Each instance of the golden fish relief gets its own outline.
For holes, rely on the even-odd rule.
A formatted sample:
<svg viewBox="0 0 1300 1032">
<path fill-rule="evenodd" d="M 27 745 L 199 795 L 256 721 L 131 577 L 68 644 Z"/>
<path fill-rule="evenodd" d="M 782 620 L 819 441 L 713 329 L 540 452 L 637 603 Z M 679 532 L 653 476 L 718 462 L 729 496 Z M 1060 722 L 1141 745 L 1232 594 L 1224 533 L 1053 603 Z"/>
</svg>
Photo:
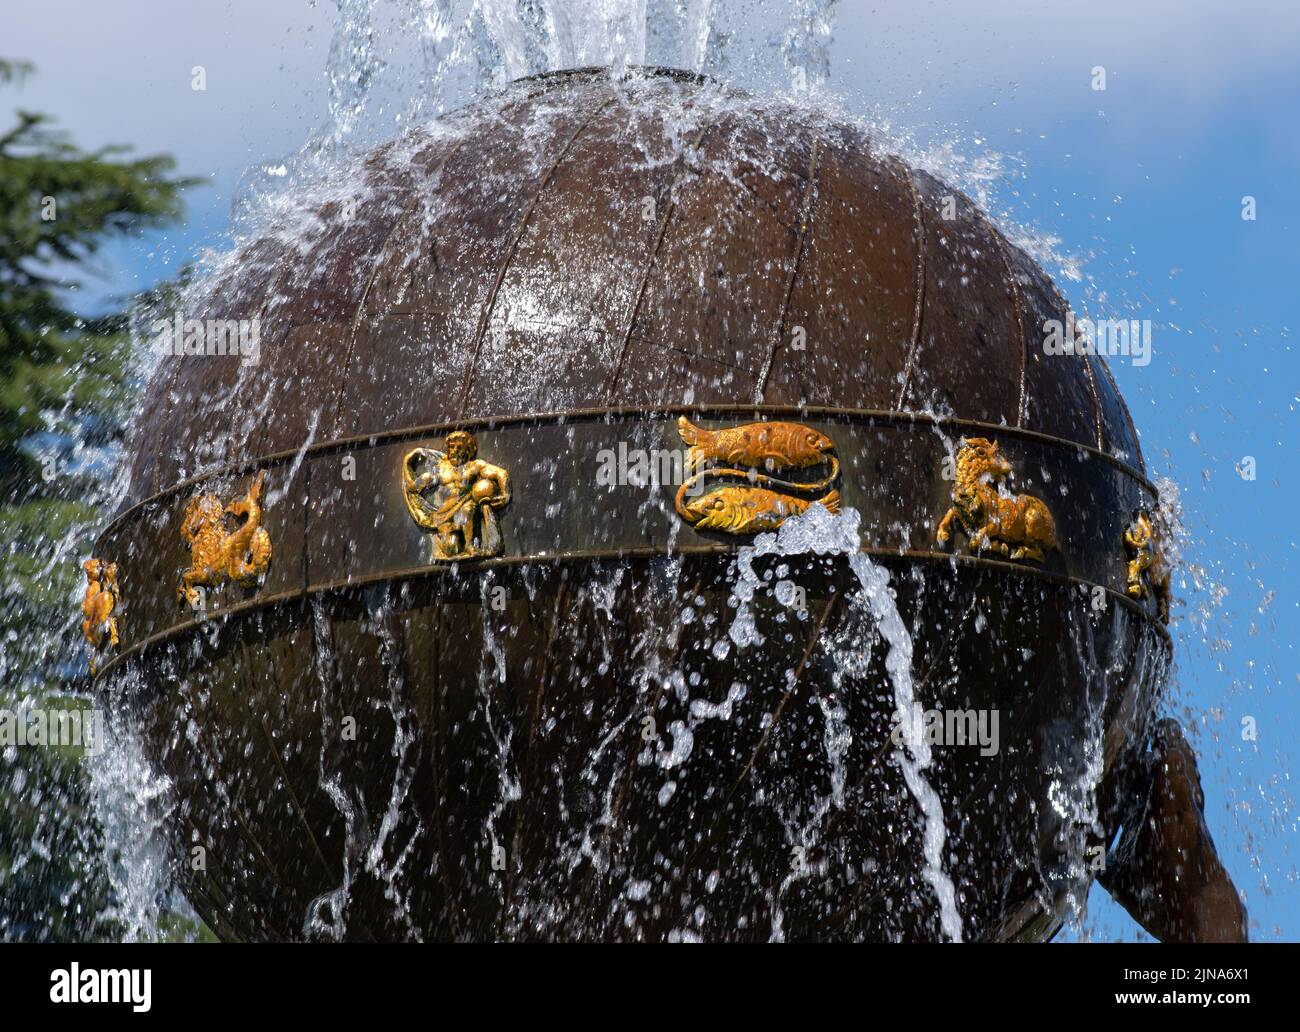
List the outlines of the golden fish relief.
<svg viewBox="0 0 1300 1032">
<path fill-rule="evenodd" d="M 681 438 L 689 447 L 685 467 L 692 473 L 710 461 L 735 466 L 762 467 L 771 470 L 777 468 L 805 468 L 833 461 L 834 444 L 827 436 L 814 429 L 801 424 L 786 422 L 762 422 L 715 430 L 700 429 L 683 416 L 678 419 L 678 431 Z"/>
<path fill-rule="evenodd" d="M 753 487 L 731 486 L 717 489 L 686 505 L 681 510 L 683 516 L 699 530 L 713 530 L 736 535 L 743 535 L 775 530 L 789 517 L 804 514 L 813 503 L 820 503 L 833 513 L 840 512 L 840 497 L 838 491 L 833 490 L 820 498 L 808 500 Z"/>
<path fill-rule="evenodd" d="M 711 430 L 695 426 L 684 416 L 678 419 L 678 433 L 688 449 L 685 466 L 688 475 L 676 493 L 675 504 L 678 514 L 698 530 L 710 530 L 739 536 L 777 529 L 787 518 L 804 513 L 818 502 L 834 513 L 840 512 L 840 494 L 832 488 L 839 476 L 839 464 L 831 438 L 810 427 L 792 422 L 762 422 Z M 827 467 L 827 474 L 814 480 L 794 480 L 773 475 L 784 470 L 805 470 L 821 466 Z M 712 480 L 741 481 L 703 492 L 704 485 Z"/>
</svg>

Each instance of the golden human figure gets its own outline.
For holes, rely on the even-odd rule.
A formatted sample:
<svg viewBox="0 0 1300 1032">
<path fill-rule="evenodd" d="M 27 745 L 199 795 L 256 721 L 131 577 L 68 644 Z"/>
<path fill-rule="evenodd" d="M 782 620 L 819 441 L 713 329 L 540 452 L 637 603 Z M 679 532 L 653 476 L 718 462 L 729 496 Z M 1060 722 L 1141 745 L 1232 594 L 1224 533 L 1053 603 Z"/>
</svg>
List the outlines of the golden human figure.
<svg viewBox="0 0 1300 1032">
<path fill-rule="evenodd" d="M 119 642 L 117 620 L 114 612 L 117 607 L 119 593 L 116 564 L 92 558 L 83 561 L 83 569 L 88 579 L 83 600 L 83 634 L 91 649 L 90 672 L 93 676 L 96 671 L 96 655 L 102 646 L 103 639 L 106 633 L 111 647 L 116 648 Z"/>
<path fill-rule="evenodd" d="M 473 434 L 456 430 L 448 436 L 446 452 L 417 447 L 404 456 L 402 473 L 405 498 L 409 513 L 419 526 L 433 531 L 433 561 L 443 561 L 492 557 L 501 554 L 503 543 L 496 515 L 510 500 L 508 473 L 502 468 L 477 458 L 477 442 Z"/>
</svg>

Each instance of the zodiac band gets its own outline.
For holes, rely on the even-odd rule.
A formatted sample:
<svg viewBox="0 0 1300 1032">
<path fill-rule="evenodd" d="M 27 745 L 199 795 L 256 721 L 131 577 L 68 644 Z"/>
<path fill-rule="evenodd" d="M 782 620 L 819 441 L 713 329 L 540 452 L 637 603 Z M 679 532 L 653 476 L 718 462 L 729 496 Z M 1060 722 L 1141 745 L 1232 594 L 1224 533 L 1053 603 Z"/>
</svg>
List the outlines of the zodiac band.
<svg viewBox="0 0 1300 1032">
<path fill-rule="evenodd" d="M 841 464 L 835 442 L 823 431 L 797 422 L 773 420 L 706 428 L 681 415 L 672 427 L 686 448 L 681 480 L 672 498 L 676 514 L 698 534 L 743 537 L 779 529 L 785 521 L 819 504 L 834 515 L 841 510 Z M 444 450 L 415 446 L 401 455 L 400 486 L 405 507 L 415 526 L 429 538 L 427 563 L 455 563 L 495 558 L 507 552 L 502 520 L 512 499 L 511 476 L 505 467 L 479 457 L 479 442 L 472 432 L 457 429 L 446 436 Z M 963 437 L 956 452 L 947 509 L 935 514 L 934 541 L 948 547 L 959 534 L 972 554 L 989 554 L 1009 562 L 1043 564 L 1060 546 L 1057 521 L 1046 500 L 1010 488 L 1017 471 L 996 440 L 986 437 Z M 176 597 L 191 610 L 205 609 L 208 592 L 229 584 L 257 590 L 271 567 L 273 548 L 263 511 L 267 471 L 259 471 L 245 490 L 228 501 L 212 490 L 192 496 L 180 517 L 180 531 L 190 562 L 178 575 Z M 1161 546 L 1158 527 L 1149 510 L 1134 511 L 1116 548 L 1124 593 L 1138 604 L 1153 598 L 1158 619 L 1169 622 L 1170 570 Z M 90 557 L 82 564 L 86 580 L 82 627 L 95 673 L 96 657 L 117 646 L 122 597 L 116 563 Z"/>
</svg>

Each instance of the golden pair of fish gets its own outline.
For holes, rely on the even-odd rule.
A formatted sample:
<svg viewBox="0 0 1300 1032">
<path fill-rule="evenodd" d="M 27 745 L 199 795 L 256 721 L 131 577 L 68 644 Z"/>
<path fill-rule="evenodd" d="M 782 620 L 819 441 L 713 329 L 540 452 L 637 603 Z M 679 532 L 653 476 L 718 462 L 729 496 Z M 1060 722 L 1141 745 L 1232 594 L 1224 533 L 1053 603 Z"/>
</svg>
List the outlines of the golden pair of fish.
<svg viewBox="0 0 1300 1032">
<path fill-rule="evenodd" d="M 677 421 L 680 438 L 689 446 L 685 466 L 689 474 L 677 492 L 675 503 L 678 513 L 698 530 L 714 530 L 739 536 L 777 529 L 788 517 L 804 514 L 813 504 L 821 504 L 833 513 L 840 512 L 840 495 L 834 488 L 818 499 L 797 498 L 758 484 L 810 493 L 832 487 L 840 472 L 832 441 L 825 434 L 799 423 L 765 422 L 713 430 L 699 428 L 683 416 Z M 818 481 L 802 483 L 772 476 L 770 472 L 780 469 L 802 469 L 829 464 L 830 474 Z M 722 487 L 688 501 L 688 496 L 708 477 L 744 478 L 749 484 Z"/>
</svg>

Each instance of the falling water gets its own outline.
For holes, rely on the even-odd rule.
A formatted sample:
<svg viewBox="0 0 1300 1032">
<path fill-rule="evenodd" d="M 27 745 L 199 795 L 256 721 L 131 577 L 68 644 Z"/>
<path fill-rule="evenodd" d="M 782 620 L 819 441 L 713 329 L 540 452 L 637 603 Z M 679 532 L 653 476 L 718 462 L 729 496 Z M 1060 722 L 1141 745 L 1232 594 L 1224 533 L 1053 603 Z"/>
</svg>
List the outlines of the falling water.
<svg viewBox="0 0 1300 1032">
<path fill-rule="evenodd" d="M 887 571 L 861 551 L 860 515 L 850 508 L 835 516 L 817 503 L 804 514 L 786 520 L 776 532 L 757 535 L 752 545 L 741 547 L 736 562 L 738 577 L 733 591 L 739 606 L 729 633 L 732 640 L 741 648 L 759 641 L 749 606 L 764 581 L 754 570 L 755 559 L 813 554 L 844 556 L 852 570 L 879 633 L 889 647 L 884 664 L 892 687 L 895 710 L 901 720 L 903 747 L 894 754 L 923 818 L 924 876 L 937 897 L 942 930 L 950 941 L 962 942 L 962 923 L 954 887 L 943 865 L 943 848 L 947 836 L 941 800 L 924 773 L 932 761 L 930 745 L 924 735 L 913 683 L 913 640 L 898 610 Z M 842 755 L 844 728 L 834 729 L 833 714 L 828 715 L 827 746 L 839 791 L 842 800 L 842 767 L 836 767 L 837 752 Z M 779 581 L 778 588 L 790 582 Z"/>
<path fill-rule="evenodd" d="M 118 710 L 110 709 L 106 749 L 90 758 L 92 780 L 98 804 L 96 810 L 104 832 L 104 850 L 114 899 L 108 915 L 119 924 L 124 941 L 146 940 L 155 936 L 164 907 L 184 912 L 189 908 L 170 891 L 168 854 L 163 826 L 172 805 L 170 783 L 153 768 L 143 751 L 137 736 Z"/>
</svg>

